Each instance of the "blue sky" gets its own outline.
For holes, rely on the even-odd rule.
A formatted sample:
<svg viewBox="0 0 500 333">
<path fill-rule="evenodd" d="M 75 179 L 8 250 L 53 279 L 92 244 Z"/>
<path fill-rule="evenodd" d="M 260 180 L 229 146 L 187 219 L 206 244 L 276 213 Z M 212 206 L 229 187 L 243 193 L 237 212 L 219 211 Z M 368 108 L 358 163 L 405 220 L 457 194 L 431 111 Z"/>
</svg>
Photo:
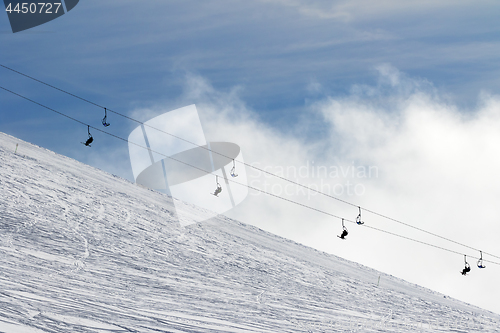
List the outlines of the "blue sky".
<svg viewBox="0 0 500 333">
<path fill-rule="evenodd" d="M 345 197 L 351 201 L 366 204 L 390 215 L 476 246 L 483 243 L 492 253 L 500 253 L 497 241 L 499 229 L 485 220 L 499 214 L 491 200 L 497 193 L 494 167 L 498 166 L 495 138 L 488 126 L 500 123 L 496 117 L 500 92 L 500 4 L 495 1 L 377 1 L 312 1 L 290 0 L 234 1 L 81 1 L 70 13 L 44 25 L 16 34 L 11 33 L 6 14 L 0 16 L 0 63 L 40 79 L 112 109 L 144 121 L 163 112 L 196 103 L 208 138 L 239 143 L 247 162 L 267 166 L 301 166 L 313 160 L 322 165 L 375 165 L 381 172 L 376 179 L 357 179 L 367 189 L 363 196 Z M 448 254 L 438 258 L 434 252 L 414 247 L 413 253 L 423 253 L 410 267 L 422 267 L 430 256 L 451 264 L 442 271 L 452 272 L 430 277 L 417 269 L 391 264 L 409 259 L 386 244 L 380 251 L 365 251 L 381 246 L 370 233 L 360 238 L 362 243 L 351 242 L 342 249 L 322 235 L 335 232 L 324 218 L 287 207 L 260 197 L 251 197 L 231 216 L 311 246 L 333 253 L 500 312 L 499 307 L 480 298 L 472 289 L 473 283 L 489 286 L 488 281 L 468 279 L 470 294 L 464 292 L 463 280 L 454 280 L 463 258 L 452 261 Z M 0 90 L 0 131 L 84 162 L 133 181 L 126 143 L 95 133 L 96 143 L 89 150 L 79 143 L 87 137 L 85 127 Z M 103 110 L 0 68 L 0 85 L 99 127 Z M 136 125 L 109 114 L 110 132 L 126 138 Z M 297 199 L 343 212 L 342 208 L 310 198 Z M 319 179 L 304 179 L 306 183 L 316 183 Z M 458 197 L 457 188 L 468 190 Z M 254 176 L 262 185 L 266 178 Z M 478 222 L 471 228 L 470 219 Z"/>
<path fill-rule="evenodd" d="M 394 1 L 379 2 L 376 7 L 368 1 L 339 2 L 333 9 L 329 1 L 278 1 L 208 1 L 201 4 L 197 1 L 144 1 L 139 5 L 134 1 L 80 2 L 77 10 L 49 23 L 20 34 L 10 33 L 6 14 L 0 17 L 2 47 L 0 57 L 3 63 L 83 95 L 104 105 L 126 112 L 136 107 L 148 106 L 167 101 L 171 104 L 183 91 L 186 73 L 193 73 L 209 80 L 216 88 L 224 91 L 240 87 L 240 96 L 265 122 L 280 128 L 283 124 L 296 123 L 307 101 L 322 95 L 346 95 L 354 84 L 370 84 L 376 81 L 375 67 L 386 62 L 411 76 L 427 79 L 465 110 L 475 107 L 480 90 L 497 93 L 500 88 L 497 78 L 500 68 L 498 61 L 500 35 L 497 20 L 500 11 L 495 2 L 424 2 L 410 1 L 402 5 Z M 1 71 L 2 83 L 14 88 L 20 85 L 29 90 L 25 79 Z M 77 101 L 64 99 L 54 106 L 77 108 Z M 32 118 L 28 109 L 18 118 L 2 119 L 4 126 L 15 119 Z M 51 92 L 46 98 L 54 100 L 61 96 Z M 322 89 L 310 89 L 317 83 Z"/>
</svg>

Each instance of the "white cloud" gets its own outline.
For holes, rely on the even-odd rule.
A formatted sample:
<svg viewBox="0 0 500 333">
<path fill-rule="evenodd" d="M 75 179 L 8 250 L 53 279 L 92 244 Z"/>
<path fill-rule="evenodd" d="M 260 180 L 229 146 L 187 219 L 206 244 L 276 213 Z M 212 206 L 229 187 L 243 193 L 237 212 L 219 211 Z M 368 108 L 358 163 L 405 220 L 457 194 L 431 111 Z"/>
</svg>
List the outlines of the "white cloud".
<svg viewBox="0 0 500 333">
<path fill-rule="evenodd" d="M 331 1 L 312 1 L 290 0 L 262 0 L 268 2 L 272 2 L 280 4 L 289 7 L 297 8 L 298 11 L 304 15 L 328 19 L 334 18 L 335 19 L 348 20 L 351 16 L 349 12 L 345 10 L 345 4 L 332 3 Z"/>
<path fill-rule="evenodd" d="M 323 87 L 322 86 L 317 80 L 313 79 L 311 79 L 307 85 L 306 89 L 309 93 L 313 94 L 317 94 L 322 92 L 323 91 Z"/>
<path fill-rule="evenodd" d="M 240 145 L 246 162 L 327 192 L 340 198 L 401 220 L 412 225 L 495 254 L 500 253 L 498 244 L 499 224 L 495 222 L 498 212 L 496 200 L 500 194 L 499 159 L 497 144 L 500 140 L 500 98 L 482 94 L 477 111 L 461 111 L 446 99 L 425 79 L 413 79 L 387 64 L 377 67 L 379 82 L 373 86 L 355 86 L 349 96 L 324 98 L 314 103 L 303 112 L 322 118 L 328 129 L 326 136 L 314 141 L 293 133 L 313 133 L 316 129 L 307 122 L 291 124 L 285 121 L 279 130 L 264 123 L 239 97 L 240 87 L 226 91 L 218 91 L 204 78 L 193 75 L 187 77 L 184 96 L 176 104 L 197 104 L 208 141 L 231 141 Z M 480 306 L 500 312 L 490 286 L 495 285 L 499 268 L 492 264 L 485 270 L 474 269 L 466 279 L 459 274 L 463 263 L 463 256 L 416 244 L 348 223 L 350 233 L 347 241 L 337 240 L 341 230 L 340 220 L 264 195 L 257 195 L 251 192 L 246 201 L 227 215 L 296 241 L 372 267 Z M 357 209 L 334 200 L 310 193 L 254 170 L 247 169 L 250 185 L 262 188 L 303 204 L 352 220 L 357 216 Z M 461 252 L 478 257 L 479 253 L 364 212 L 366 224 Z"/>
<path fill-rule="evenodd" d="M 450 9 L 450 6 L 459 7 L 463 5 L 470 5 L 470 2 L 464 0 L 460 1 L 416 1 L 417 0 L 409 1 L 385 0 L 378 1 L 362 0 L 348 0 L 338 1 L 316 0 L 260 0 L 265 2 L 276 3 L 288 7 L 296 8 L 301 14 L 324 19 L 335 19 L 345 21 L 350 21 L 362 17 L 370 17 L 377 16 L 382 17 L 404 12 L 408 13 L 420 11 L 427 11 L 431 9 L 439 9 L 446 8 Z"/>
<path fill-rule="evenodd" d="M 366 195 L 359 198 L 358 202 L 423 229 L 448 237 L 457 241 L 498 255 L 500 248 L 496 240 L 500 227 L 490 219 L 498 214 L 496 200 L 500 192 L 498 145 L 500 138 L 500 102 L 498 97 L 484 95 L 477 110 L 463 113 L 452 104 L 440 100 L 432 90 L 421 89 L 421 80 L 411 80 L 392 68 L 383 67 L 380 74 L 385 86 L 390 86 L 394 93 L 388 96 L 383 84 L 373 88 L 369 95 L 354 94 L 344 99 L 330 98 L 318 103 L 317 107 L 331 126 L 331 140 L 342 137 L 337 143 L 343 154 L 342 159 L 358 160 L 362 164 L 376 165 L 380 171 L 380 178 L 366 183 Z M 497 306 L 478 295 L 489 293 L 498 269 L 492 265 L 490 271 L 473 270 L 471 278 L 466 281 L 458 281 L 456 268 L 460 266 L 460 256 L 418 246 L 396 242 L 387 239 L 389 246 L 380 241 L 374 241 L 368 254 L 365 247 L 356 255 L 345 253 L 350 258 L 383 270 L 490 309 L 500 310 Z M 407 232 L 399 226 L 371 217 L 374 225 L 393 230 L 463 253 L 478 256 L 475 252 L 448 242 L 423 235 L 416 231 Z M 326 249 L 334 250 L 333 246 L 325 245 Z M 388 105 L 382 106 L 381 100 L 385 100 Z M 427 275 L 432 273 L 432 281 Z M 371 97 L 378 94 L 377 99 Z"/>
</svg>

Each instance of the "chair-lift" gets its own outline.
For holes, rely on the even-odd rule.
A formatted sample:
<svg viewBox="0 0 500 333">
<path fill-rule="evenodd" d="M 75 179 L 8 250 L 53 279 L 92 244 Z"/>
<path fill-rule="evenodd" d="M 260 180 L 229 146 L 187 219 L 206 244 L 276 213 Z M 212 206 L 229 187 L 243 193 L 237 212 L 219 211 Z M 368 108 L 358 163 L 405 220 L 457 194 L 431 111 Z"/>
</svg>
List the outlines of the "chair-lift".
<svg viewBox="0 0 500 333">
<path fill-rule="evenodd" d="M 344 240 L 346 239 L 344 238 L 348 235 L 348 231 L 344 224 L 344 218 L 342 218 L 342 224 L 343 230 L 341 235 L 340 236 L 336 236 Z"/>
<path fill-rule="evenodd" d="M 478 268 L 486 268 L 486 266 L 484 266 L 483 261 L 482 255 L 482 251 L 480 251 L 480 258 L 477 263 Z"/>
<path fill-rule="evenodd" d="M 238 176 L 235 172 L 235 161 L 233 158 L 233 166 L 230 172 L 230 175 L 233 177 L 238 177 Z"/>
<path fill-rule="evenodd" d="M 363 221 L 362 223 L 361 216 L 361 209 L 358 205 L 359 213 L 356 219 L 356 223 L 359 225 L 365 224 L 364 223 Z"/>
<path fill-rule="evenodd" d="M 468 272 L 470 272 L 471 269 L 469 264 L 466 259 L 466 255 L 464 255 L 465 266 L 461 273 L 461 274 L 465 276 Z"/>
<path fill-rule="evenodd" d="M 211 193 L 215 196 L 218 197 L 218 193 L 219 195 L 222 191 L 222 188 L 218 181 L 218 175 L 216 175 L 216 184 L 217 186 L 214 192 L 215 193 Z"/>
</svg>

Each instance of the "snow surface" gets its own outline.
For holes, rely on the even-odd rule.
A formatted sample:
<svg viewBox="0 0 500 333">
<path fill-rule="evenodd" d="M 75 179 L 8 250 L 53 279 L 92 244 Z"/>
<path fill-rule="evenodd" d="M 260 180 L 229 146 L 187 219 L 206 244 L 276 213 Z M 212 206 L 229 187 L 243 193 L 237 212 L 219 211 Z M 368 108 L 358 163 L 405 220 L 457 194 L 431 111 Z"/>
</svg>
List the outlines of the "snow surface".
<svg viewBox="0 0 500 333">
<path fill-rule="evenodd" d="M 338 257 L 324 253 L 222 216 L 182 228 L 178 222 L 171 198 L 47 150 L 0 133 L 0 332 L 10 332 L 413 332 L 500 332 L 500 316 Z M 183 204 L 188 216 L 212 215 L 201 208 Z"/>
</svg>

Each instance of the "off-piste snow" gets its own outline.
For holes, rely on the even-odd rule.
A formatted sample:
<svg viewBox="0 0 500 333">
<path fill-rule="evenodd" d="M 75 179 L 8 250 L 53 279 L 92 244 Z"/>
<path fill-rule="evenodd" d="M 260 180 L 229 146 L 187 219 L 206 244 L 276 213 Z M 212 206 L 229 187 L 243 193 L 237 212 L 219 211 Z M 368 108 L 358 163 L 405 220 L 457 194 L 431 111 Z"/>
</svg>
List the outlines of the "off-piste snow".
<svg viewBox="0 0 500 333">
<path fill-rule="evenodd" d="M 500 316 L 338 257 L 324 253 L 223 216 L 184 227 L 180 226 L 170 197 L 5 134 L 0 135 L 0 332 L 243 332 L 500 332 Z M 186 204 L 184 208 L 196 217 L 207 213 L 203 209 Z"/>
</svg>

